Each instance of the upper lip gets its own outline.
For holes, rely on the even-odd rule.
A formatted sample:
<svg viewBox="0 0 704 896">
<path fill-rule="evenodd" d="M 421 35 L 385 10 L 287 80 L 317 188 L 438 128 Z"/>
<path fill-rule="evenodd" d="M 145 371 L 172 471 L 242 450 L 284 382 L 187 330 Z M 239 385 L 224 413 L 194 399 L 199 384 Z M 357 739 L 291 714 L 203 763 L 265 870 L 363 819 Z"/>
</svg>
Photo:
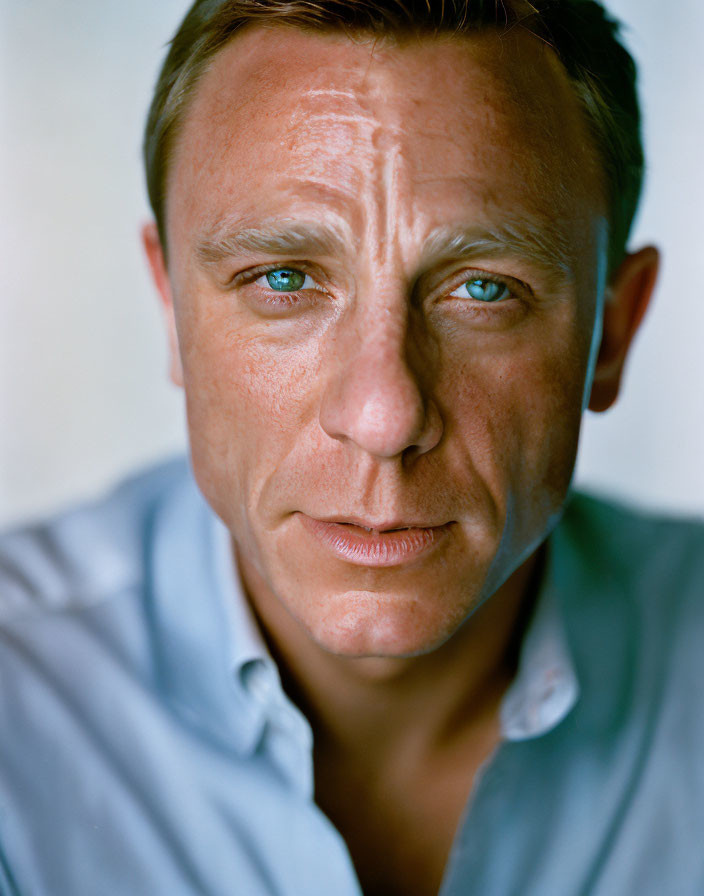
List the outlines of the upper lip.
<svg viewBox="0 0 704 896">
<path fill-rule="evenodd" d="M 423 529 L 435 528 L 447 524 L 447 521 L 443 523 L 433 523 L 413 521 L 407 518 L 403 519 L 398 518 L 377 521 L 364 518 L 353 515 L 333 515 L 329 516 L 320 516 L 312 517 L 318 521 L 342 524 L 351 524 L 366 529 L 378 531 L 386 531 L 396 529 L 416 528 Z"/>
</svg>

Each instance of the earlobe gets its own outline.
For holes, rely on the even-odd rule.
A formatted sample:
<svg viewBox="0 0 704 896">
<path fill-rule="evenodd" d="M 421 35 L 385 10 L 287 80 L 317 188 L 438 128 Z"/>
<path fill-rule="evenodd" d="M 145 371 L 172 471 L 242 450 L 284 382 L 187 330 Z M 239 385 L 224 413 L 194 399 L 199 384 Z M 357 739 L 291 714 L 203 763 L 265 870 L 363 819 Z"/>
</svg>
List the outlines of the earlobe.
<svg viewBox="0 0 704 896">
<path fill-rule="evenodd" d="M 602 340 L 596 364 L 589 406 L 592 411 L 601 412 L 611 407 L 617 399 L 626 360 L 636 333 L 646 313 L 655 284 L 659 265 L 659 252 L 654 246 L 648 246 L 635 253 L 627 255 L 613 276 L 606 295 L 604 308 Z"/>
<path fill-rule="evenodd" d="M 157 226 L 153 220 L 143 225 L 141 232 L 142 241 L 154 283 L 161 302 L 167 334 L 169 353 L 169 374 L 173 383 L 179 387 L 183 387 L 183 374 L 176 325 L 172 290 L 163 249 Z"/>
</svg>

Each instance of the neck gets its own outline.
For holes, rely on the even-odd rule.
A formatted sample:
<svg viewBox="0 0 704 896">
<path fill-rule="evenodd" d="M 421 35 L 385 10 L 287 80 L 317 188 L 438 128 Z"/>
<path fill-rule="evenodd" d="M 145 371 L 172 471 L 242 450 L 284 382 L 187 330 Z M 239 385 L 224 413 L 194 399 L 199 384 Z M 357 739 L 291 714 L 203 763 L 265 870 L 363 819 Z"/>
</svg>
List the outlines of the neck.
<svg viewBox="0 0 704 896">
<path fill-rule="evenodd" d="M 397 763 L 399 755 L 420 757 L 431 755 L 454 743 L 477 726 L 495 721 L 500 700 L 515 674 L 518 652 L 526 622 L 532 608 L 541 565 L 541 553 L 536 552 L 440 647 L 424 655 L 410 657 L 352 658 L 330 653 L 317 645 L 269 590 L 259 576 L 240 559 L 239 566 L 247 593 L 271 652 L 280 669 L 285 690 L 308 718 L 315 736 L 316 747 L 353 759 L 362 757 L 379 767 L 388 759 Z"/>
</svg>

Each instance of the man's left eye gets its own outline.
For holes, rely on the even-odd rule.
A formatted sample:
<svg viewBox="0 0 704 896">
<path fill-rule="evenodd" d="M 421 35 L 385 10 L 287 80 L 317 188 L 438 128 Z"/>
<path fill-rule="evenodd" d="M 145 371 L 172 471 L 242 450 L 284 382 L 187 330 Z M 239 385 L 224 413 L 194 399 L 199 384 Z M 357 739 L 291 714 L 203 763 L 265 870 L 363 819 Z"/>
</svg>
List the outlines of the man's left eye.
<svg viewBox="0 0 704 896">
<path fill-rule="evenodd" d="M 307 274 L 297 269 L 285 268 L 281 268 L 267 271 L 261 279 L 266 280 L 267 285 L 273 290 L 277 292 L 295 292 L 304 289 L 309 289 L 315 286 L 313 279 Z"/>
<path fill-rule="evenodd" d="M 504 283 L 484 278 L 474 278 L 464 282 L 449 295 L 459 298 L 467 298 L 486 303 L 490 303 L 500 301 L 510 297 L 511 292 L 507 285 Z"/>
</svg>

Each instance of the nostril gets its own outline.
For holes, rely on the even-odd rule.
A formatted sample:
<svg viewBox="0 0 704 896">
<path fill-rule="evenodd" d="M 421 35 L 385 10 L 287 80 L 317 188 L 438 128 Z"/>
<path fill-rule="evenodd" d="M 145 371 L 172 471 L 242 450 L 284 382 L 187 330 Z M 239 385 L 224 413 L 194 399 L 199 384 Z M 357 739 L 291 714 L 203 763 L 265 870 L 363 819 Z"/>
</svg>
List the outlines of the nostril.
<svg viewBox="0 0 704 896">
<path fill-rule="evenodd" d="M 392 339 L 387 330 L 380 335 L 376 334 L 365 342 L 348 345 L 331 373 L 322 397 L 320 412 L 320 426 L 332 438 L 351 442 L 375 457 L 410 457 L 412 453 L 424 453 L 437 443 L 442 426 L 437 409 L 426 393 L 424 378 L 407 360 L 404 334 L 397 332 Z"/>
<path fill-rule="evenodd" d="M 397 386 L 392 389 L 383 389 L 379 383 L 363 389 L 348 382 L 345 386 L 343 394 L 326 394 L 320 414 L 320 424 L 329 437 L 352 442 L 369 454 L 379 457 L 392 457 L 426 452 L 436 445 L 442 434 L 442 421 L 433 401 L 424 401 L 417 389 L 413 395 L 407 390 L 403 393 Z"/>
</svg>

